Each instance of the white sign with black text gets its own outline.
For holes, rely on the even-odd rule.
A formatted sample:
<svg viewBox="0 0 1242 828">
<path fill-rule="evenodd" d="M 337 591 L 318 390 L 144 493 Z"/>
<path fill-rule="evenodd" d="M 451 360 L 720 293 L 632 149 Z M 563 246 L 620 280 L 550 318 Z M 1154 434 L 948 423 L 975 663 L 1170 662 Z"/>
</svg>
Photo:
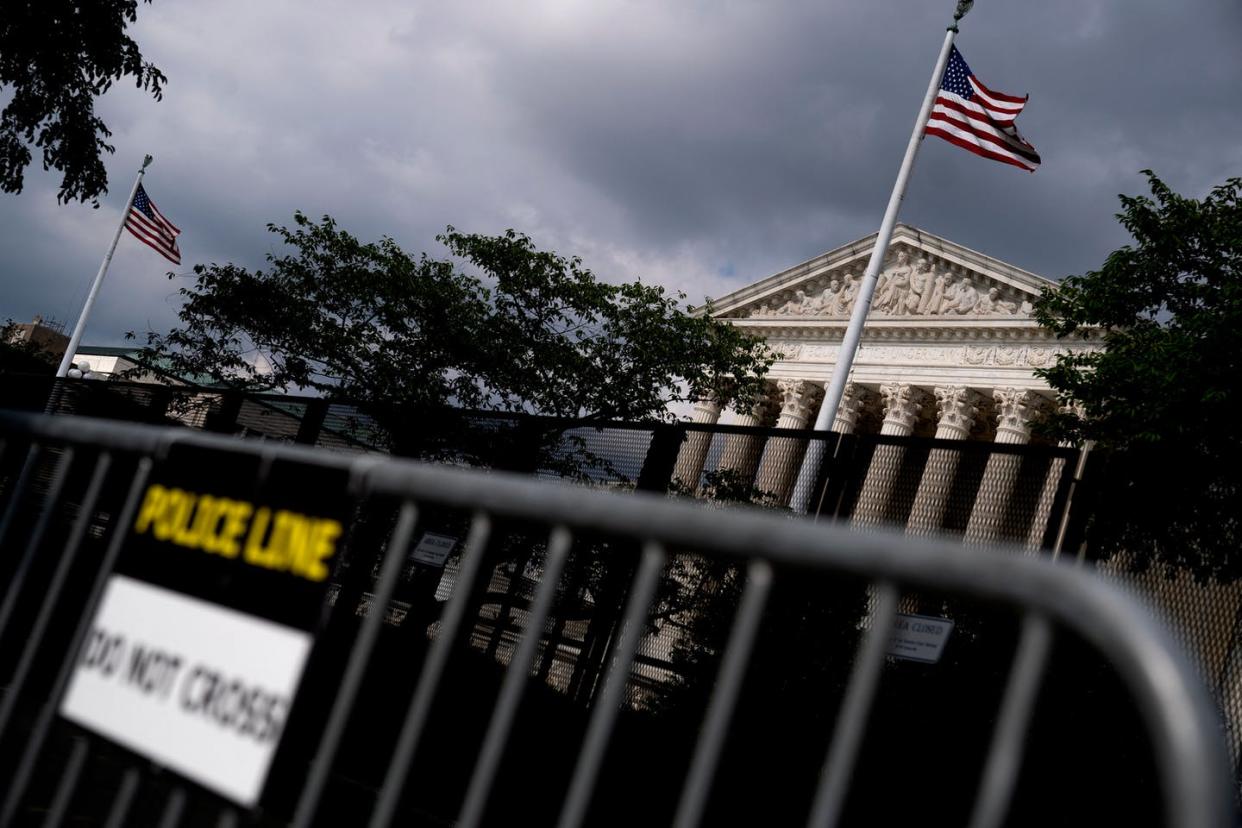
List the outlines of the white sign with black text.
<svg viewBox="0 0 1242 828">
<path fill-rule="evenodd" d="M 127 577 L 114 574 L 108 583 L 60 710 L 63 716 L 167 766 L 186 777 L 247 807 L 258 801 L 312 643 L 311 634 Z"/>
<path fill-rule="evenodd" d="M 945 618 L 908 614 L 898 614 L 895 619 L 892 637 L 887 651 L 887 655 L 902 659 L 927 663 L 935 663 L 939 661 L 954 625 L 953 621 Z"/>
<path fill-rule="evenodd" d="M 420 539 L 410 558 L 415 562 L 434 567 L 444 567 L 448 557 L 459 540 L 455 537 L 425 532 Z"/>
</svg>

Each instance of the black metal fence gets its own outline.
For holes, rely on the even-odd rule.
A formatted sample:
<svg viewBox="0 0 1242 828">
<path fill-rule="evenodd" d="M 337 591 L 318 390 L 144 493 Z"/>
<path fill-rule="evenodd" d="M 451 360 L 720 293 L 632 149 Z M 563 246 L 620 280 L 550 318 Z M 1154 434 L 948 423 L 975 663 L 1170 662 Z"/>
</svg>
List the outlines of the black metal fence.
<svg viewBox="0 0 1242 828">
<path fill-rule="evenodd" d="M 0 561 L 5 567 L 0 608 L 0 662 L 6 691 L 0 704 L 0 824 L 430 825 L 837 824 L 1094 824 L 1224 826 L 1229 812 L 1225 765 L 1206 701 L 1164 635 L 1125 599 L 1082 573 L 1025 556 L 878 531 L 862 532 L 749 510 L 717 510 L 638 493 L 624 496 L 501 475 L 217 437 L 185 429 L 155 430 L 73 418 L 24 419 L 0 414 Z M 57 715 L 100 598 L 134 541 L 135 515 L 150 482 L 169 478 L 242 489 L 257 503 L 299 484 L 305 502 L 335 503 L 350 516 L 345 548 L 314 626 L 316 641 L 258 807 L 243 810 L 177 774 Z M 899 598 L 914 591 L 930 600 L 954 627 L 936 664 L 891 655 Z M 460 540 L 439 564 L 418 556 L 426 533 Z M 642 657 L 658 639 L 675 655 L 657 664 Z"/>
<path fill-rule="evenodd" d="M 796 474 L 809 443 L 822 442 L 823 466 L 809 498 L 814 513 L 866 525 L 904 526 L 912 534 L 945 534 L 978 541 L 1001 540 L 1033 548 L 1050 548 L 1064 517 L 1078 450 L 1047 445 L 1016 445 L 706 424 L 602 422 L 488 412 L 448 411 L 411 417 L 396 409 L 285 395 L 247 395 L 237 392 L 107 381 L 54 380 L 42 377 L 5 377 L 4 406 L 14 409 L 112 418 L 141 423 L 184 425 L 209 431 L 355 451 L 381 451 L 456 464 L 523 472 L 610 488 L 662 491 L 782 510 L 795 496 Z"/>
<path fill-rule="evenodd" d="M 896 526 L 915 536 L 943 535 L 976 543 L 1004 542 L 1030 550 L 1058 549 L 1093 560 L 1082 541 L 1106 459 L 1097 452 L 1082 466 L 1078 450 L 1046 445 L 1008 446 L 1001 444 L 694 424 L 596 423 L 478 412 L 451 412 L 432 423 L 403 420 L 400 415 L 327 400 L 98 381 L 68 381 L 55 386 L 46 378 L 6 378 L 0 392 L 9 407 L 75 413 L 152 423 L 174 423 L 210 431 L 325 447 L 348 452 L 403 451 L 445 462 L 529 473 L 611 489 L 667 492 L 719 502 L 744 502 L 779 512 L 794 494 L 792 475 L 811 440 L 824 442 L 824 463 L 810 500 L 819 515 L 849 522 L 856 530 Z M 1174 630 L 1223 710 L 1235 759 L 1242 740 L 1242 588 L 1208 585 L 1156 572 L 1135 576 L 1119 561 L 1103 562 L 1100 571 L 1130 586 Z M 662 632 L 643 638 L 636 658 L 645 671 L 630 692 L 655 709 L 683 683 L 680 673 L 703 658 L 697 642 L 710 636 L 710 609 L 730 600 L 737 572 L 675 561 L 686 572 L 664 585 L 667 606 L 657 621 Z M 617 581 L 592 570 L 574 581 L 579 614 L 549 628 L 552 643 L 539 669 L 574 698 L 588 698 L 616 615 Z M 472 636 L 479 650 L 498 664 L 506 663 L 521 632 L 520 607 L 534 595 L 535 578 L 516 560 L 488 583 L 493 600 Z M 390 608 L 389 624 L 397 627 L 422 590 L 436 590 L 442 600 L 455 572 L 451 561 L 441 584 L 403 584 Z M 950 610 L 925 595 L 904 595 L 902 609 L 934 613 Z M 402 439 L 419 429 L 441 435 L 433 442 Z"/>
</svg>

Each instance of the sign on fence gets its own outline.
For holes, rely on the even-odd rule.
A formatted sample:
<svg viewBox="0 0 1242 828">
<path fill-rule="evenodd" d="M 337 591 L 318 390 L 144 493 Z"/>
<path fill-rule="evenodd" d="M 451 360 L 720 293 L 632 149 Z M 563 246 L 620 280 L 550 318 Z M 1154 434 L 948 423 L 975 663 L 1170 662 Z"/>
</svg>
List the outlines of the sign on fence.
<svg viewBox="0 0 1242 828">
<path fill-rule="evenodd" d="M 910 614 L 898 614 L 895 619 L 893 633 L 887 652 L 888 656 L 927 663 L 938 663 L 954 625 L 954 621 L 944 618 Z"/>
<path fill-rule="evenodd" d="M 449 556 L 458 542 L 458 538 L 425 531 L 410 556 L 412 562 L 438 568 L 444 567 Z"/>
<path fill-rule="evenodd" d="M 62 715 L 243 805 L 252 807 L 259 801 L 309 654 L 344 527 L 344 472 L 277 461 L 265 470 L 259 457 L 202 452 L 179 445 L 148 483 L 114 572 L 106 587 L 61 707 Z"/>
</svg>

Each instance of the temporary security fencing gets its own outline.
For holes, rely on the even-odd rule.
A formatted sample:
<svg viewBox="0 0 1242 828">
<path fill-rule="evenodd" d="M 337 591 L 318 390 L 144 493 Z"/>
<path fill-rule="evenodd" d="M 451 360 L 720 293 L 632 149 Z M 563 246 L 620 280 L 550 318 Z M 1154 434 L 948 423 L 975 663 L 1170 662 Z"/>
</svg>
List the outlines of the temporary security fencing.
<svg viewBox="0 0 1242 828">
<path fill-rule="evenodd" d="M 1090 573 L 1003 547 L 969 545 L 706 504 L 645 492 L 620 494 L 508 474 L 80 418 L 0 414 L 0 661 L 6 690 L 0 705 L 0 824 L 198 825 L 763 824 L 1163 824 L 1193 828 L 1230 825 L 1230 785 L 1221 732 L 1207 695 L 1165 633 L 1134 602 Z M 656 667 L 641 656 L 657 640 L 677 655 Z M 920 595 L 920 614 L 898 612 L 910 592 Z"/>
</svg>

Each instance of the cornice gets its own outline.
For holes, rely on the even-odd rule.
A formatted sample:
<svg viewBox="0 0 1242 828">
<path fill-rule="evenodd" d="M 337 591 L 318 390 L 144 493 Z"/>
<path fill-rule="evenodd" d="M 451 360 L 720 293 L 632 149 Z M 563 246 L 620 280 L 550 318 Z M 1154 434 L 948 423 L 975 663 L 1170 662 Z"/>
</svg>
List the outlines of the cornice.
<svg viewBox="0 0 1242 828">
<path fill-rule="evenodd" d="M 917 342 L 934 341 L 957 342 L 990 341 L 1019 342 L 1060 342 L 1068 348 L 1090 344 L 1087 340 L 1077 337 L 1057 338 L 1053 332 L 1041 327 L 1028 318 L 1001 319 L 976 317 L 959 319 L 918 317 L 898 318 L 868 319 L 863 331 L 862 342 L 905 341 Z M 749 333 L 771 339 L 802 341 L 841 341 L 848 326 L 848 320 L 807 318 L 799 319 L 732 319 L 725 320 Z"/>
</svg>

